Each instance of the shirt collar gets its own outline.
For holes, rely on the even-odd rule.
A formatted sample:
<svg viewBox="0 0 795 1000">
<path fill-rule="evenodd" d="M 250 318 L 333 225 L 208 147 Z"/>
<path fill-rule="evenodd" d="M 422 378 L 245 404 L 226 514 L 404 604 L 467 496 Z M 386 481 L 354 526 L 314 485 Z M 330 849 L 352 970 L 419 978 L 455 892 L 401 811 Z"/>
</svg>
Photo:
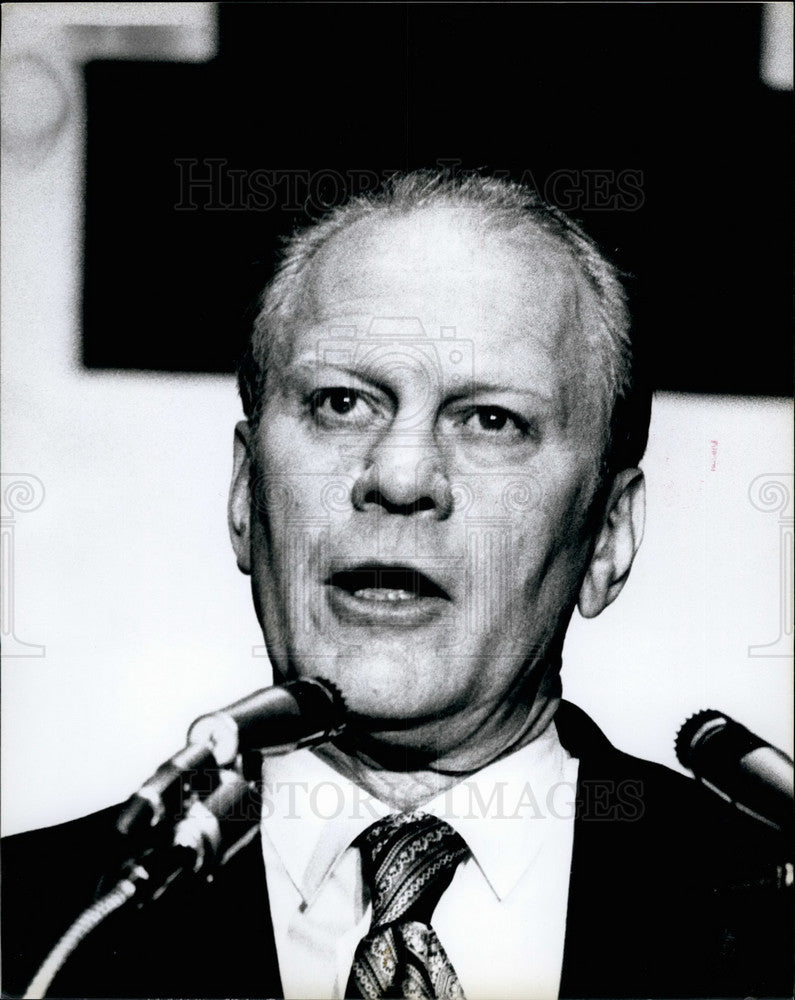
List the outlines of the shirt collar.
<svg viewBox="0 0 795 1000">
<path fill-rule="evenodd" d="M 304 749 L 285 756 L 263 758 L 263 808 L 261 826 L 263 838 L 269 841 L 305 904 L 309 904 L 351 843 L 372 823 L 395 810 L 372 797 L 309 750 Z"/>
<path fill-rule="evenodd" d="M 577 764 L 562 746 L 553 722 L 536 739 L 508 756 L 489 765 L 423 806 L 422 810 L 446 820 L 465 840 L 476 862 L 498 898 L 504 900 L 548 841 L 561 836 L 561 823 L 573 823 Z"/>
<path fill-rule="evenodd" d="M 560 823 L 572 822 L 577 764 L 562 747 L 553 722 L 539 737 L 510 755 L 491 764 L 425 804 L 418 810 L 446 820 L 464 839 L 481 871 L 499 899 L 506 897 L 550 837 L 560 836 Z M 286 756 L 265 758 L 263 768 L 263 795 L 262 836 L 269 841 L 306 906 L 310 903 L 353 841 L 372 823 L 396 810 L 373 797 L 307 749 Z"/>
</svg>

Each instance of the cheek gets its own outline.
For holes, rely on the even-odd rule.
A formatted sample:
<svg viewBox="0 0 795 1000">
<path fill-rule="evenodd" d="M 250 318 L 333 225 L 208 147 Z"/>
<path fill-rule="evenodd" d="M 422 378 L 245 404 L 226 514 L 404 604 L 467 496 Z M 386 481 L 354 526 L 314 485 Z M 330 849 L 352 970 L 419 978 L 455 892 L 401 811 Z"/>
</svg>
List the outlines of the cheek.
<svg viewBox="0 0 795 1000">
<path fill-rule="evenodd" d="M 263 585 L 268 582 L 286 595 L 288 591 L 297 600 L 304 600 L 302 579 L 313 579 L 318 565 L 322 563 L 329 541 L 350 518 L 351 508 L 350 498 L 354 480 L 338 448 L 318 443 L 301 420 L 278 414 L 266 425 L 262 423 L 257 448 L 257 474 L 252 481 L 253 538 L 256 555 L 256 570 Z"/>
<path fill-rule="evenodd" d="M 319 433 L 307 416 L 292 412 L 280 412 L 276 410 L 266 426 L 264 416 L 257 446 L 259 463 L 266 477 L 286 479 L 300 478 L 309 483 L 313 477 L 319 481 L 325 477 L 341 475 L 360 464 L 366 448 L 363 434 L 349 432 L 329 432 Z M 309 486 L 304 490 L 297 490 L 296 499 L 303 501 L 303 492 L 310 499 L 318 494 L 317 490 Z"/>
<path fill-rule="evenodd" d="M 560 594 L 561 589 L 569 590 L 577 587 L 590 551 L 585 491 L 579 487 L 566 490 L 547 490 L 533 510 L 513 520 L 513 557 L 515 572 L 521 580 L 521 590 L 525 600 L 535 600 L 546 585 Z"/>
<path fill-rule="evenodd" d="M 283 415 L 274 417 L 265 425 L 265 415 L 258 440 L 256 486 L 252 496 L 256 501 L 258 512 L 271 526 L 276 538 L 276 526 L 295 519 L 304 519 L 314 510 L 316 514 L 321 508 L 322 479 L 326 475 L 323 463 L 329 457 L 313 446 L 300 421 Z"/>
</svg>

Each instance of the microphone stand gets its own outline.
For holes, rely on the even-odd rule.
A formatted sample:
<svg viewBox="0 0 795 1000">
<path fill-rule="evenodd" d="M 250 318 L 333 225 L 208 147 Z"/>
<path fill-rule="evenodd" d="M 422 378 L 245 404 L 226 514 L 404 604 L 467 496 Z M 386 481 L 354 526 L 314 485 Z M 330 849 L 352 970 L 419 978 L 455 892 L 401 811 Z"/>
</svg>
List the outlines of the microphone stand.
<svg viewBox="0 0 795 1000">
<path fill-rule="evenodd" d="M 130 854 L 113 879 L 105 880 L 111 887 L 81 913 L 48 954 L 25 993 L 24 1000 L 42 1000 L 60 970 L 85 937 L 113 913 L 135 900 L 139 907 L 160 898 L 173 884 L 217 869 L 250 838 L 259 825 L 261 810 L 261 763 L 264 754 L 284 754 L 301 747 L 319 745 L 345 729 L 344 703 L 333 685 L 319 678 L 309 678 L 262 690 L 193 723 L 184 748 L 158 768 L 154 775 L 128 800 L 115 826 L 130 847 Z"/>
<path fill-rule="evenodd" d="M 260 779 L 247 779 L 238 770 L 223 768 L 218 771 L 216 787 L 205 799 L 194 799 L 183 818 L 175 825 L 170 842 L 144 849 L 125 862 L 112 885 L 74 921 L 50 952 L 26 990 L 23 1000 L 43 1000 L 55 977 L 82 941 L 110 915 L 133 901 L 140 907 L 158 899 L 173 885 L 185 879 L 208 874 L 219 867 L 248 840 L 259 823 L 261 808 Z M 251 765 L 255 759 L 261 763 L 261 754 L 251 754 Z"/>
</svg>

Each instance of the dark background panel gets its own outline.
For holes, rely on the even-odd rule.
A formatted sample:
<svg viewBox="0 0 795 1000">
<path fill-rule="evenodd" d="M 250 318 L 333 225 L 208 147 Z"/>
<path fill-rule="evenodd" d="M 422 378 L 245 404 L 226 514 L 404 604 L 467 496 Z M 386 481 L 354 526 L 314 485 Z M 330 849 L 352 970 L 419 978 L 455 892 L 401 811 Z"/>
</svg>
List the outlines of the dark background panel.
<svg viewBox="0 0 795 1000">
<path fill-rule="evenodd" d="M 87 65 L 88 129 L 84 358 L 88 367 L 227 372 L 235 368 L 253 299 L 270 273 L 280 236 L 350 193 L 371 187 L 392 170 L 447 164 L 494 171 L 523 180 L 584 222 L 631 275 L 640 334 L 649 345 L 657 387 L 685 391 L 788 395 L 792 387 L 791 312 L 791 95 L 770 91 L 759 80 L 761 5 L 316 5 L 220 4 L 220 56 L 207 66 L 102 61 Z"/>
</svg>

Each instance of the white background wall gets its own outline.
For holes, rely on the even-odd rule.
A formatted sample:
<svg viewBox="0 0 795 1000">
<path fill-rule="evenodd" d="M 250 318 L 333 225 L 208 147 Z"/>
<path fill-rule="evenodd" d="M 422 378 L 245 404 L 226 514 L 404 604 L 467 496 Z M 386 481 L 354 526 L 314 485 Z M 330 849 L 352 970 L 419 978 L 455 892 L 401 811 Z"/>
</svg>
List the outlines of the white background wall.
<svg viewBox="0 0 795 1000">
<path fill-rule="evenodd" d="M 233 425 L 240 414 L 232 378 L 85 372 L 77 363 L 83 124 L 79 72 L 62 24 L 103 11 L 110 25 L 131 5 L 11 5 L 5 9 L 4 68 L 15 54 L 34 51 L 46 59 L 61 87 L 29 69 L 5 82 L 4 114 L 22 140 L 6 147 L 2 192 L 3 228 L 3 490 L 21 473 L 36 476 L 45 491 L 38 509 L 15 513 L 3 507 L 4 526 L 13 537 L 14 563 L 4 569 L 6 608 L 13 601 L 15 639 L 45 647 L 43 656 L 5 655 L 2 680 L 2 800 L 4 833 L 72 817 L 126 797 L 164 757 L 179 748 L 190 720 L 268 682 L 268 661 L 251 653 L 261 643 L 245 580 L 235 568 L 226 535 L 225 508 Z M 762 511 L 749 500 L 750 483 L 766 473 L 790 486 L 788 517 L 792 511 L 792 415 L 789 401 L 662 396 L 657 400 L 646 467 L 649 486 L 647 536 L 622 599 L 595 622 L 575 621 L 566 645 L 565 694 L 592 713 L 611 738 L 625 749 L 674 766 L 673 735 L 686 716 L 703 707 L 719 707 L 792 752 L 792 657 L 751 657 L 749 647 L 774 641 L 782 631 L 782 575 L 779 513 Z M 199 12 L 194 59 L 211 51 Z M 175 17 L 154 4 L 137 4 L 156 24 Z M 3 624 L 6 654 L 22 651 L 12 642 L 7 609 Z M 52 113 L 65 94 L 66 117 Z"/>
</svg>

